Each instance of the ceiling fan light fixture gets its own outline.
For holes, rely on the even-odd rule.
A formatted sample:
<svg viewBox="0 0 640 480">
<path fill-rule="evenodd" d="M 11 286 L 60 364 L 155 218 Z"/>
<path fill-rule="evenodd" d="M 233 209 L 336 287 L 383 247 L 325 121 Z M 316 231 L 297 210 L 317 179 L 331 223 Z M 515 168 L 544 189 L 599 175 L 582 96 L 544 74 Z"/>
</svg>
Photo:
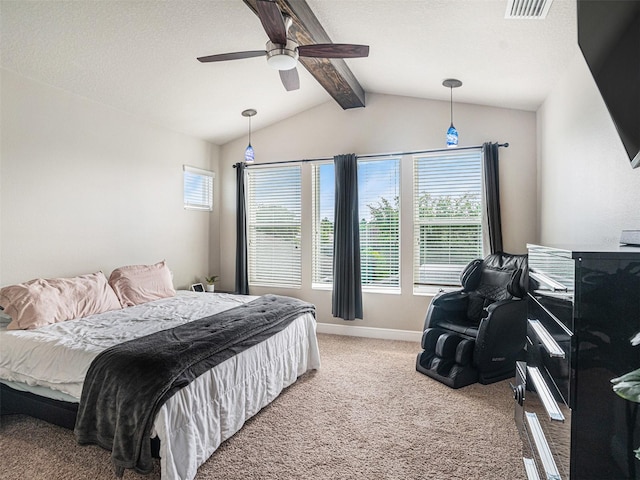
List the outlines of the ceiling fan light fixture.
<svg viewBox="0 0 640 480">
<path fill-rule="evenodd" d="M 297 49 L 298 44 L 288 39 L 286 45 L 281 45 L 268 41 L 266 47 L 267 55 L 267 62 L 269 66 L 277 70 L 290 70 L 296 67 L 299 56 Z"/>
<path fill-rule="evenodd" d="M 276 54 L 267 58 L 267 62 L 269 66 L 277 70 L 289 70 L 295 68 L 297 64 L 297 60 L 294 58 L 286 54 Z"/>
<path fill-rule="evenodd" d="M 251 117 L 255 116 L 258 112 L 254 109 L 245 109 L 241 114 L 245 117 L 249 117 L 249 140 L 247 148 L 246 146 L 244 157 L 245 163 L 253 163 L 255 159 L 255 153 L 253 148 L 251 144 Z"/>
<path fill-rule="evenodd" d="M 453 88 L 457 88 L 462 86 L 462 81 L 455 79 L 447 79 L 443 81 L 443 86 L 450 88 L 450 125 L 447 131 L 446 136 L 446 144 L 448 148 L 454 148 L 458 146 L 459 134 L 453 123 L 453 107 L 452 92 Z"/>
</svg>

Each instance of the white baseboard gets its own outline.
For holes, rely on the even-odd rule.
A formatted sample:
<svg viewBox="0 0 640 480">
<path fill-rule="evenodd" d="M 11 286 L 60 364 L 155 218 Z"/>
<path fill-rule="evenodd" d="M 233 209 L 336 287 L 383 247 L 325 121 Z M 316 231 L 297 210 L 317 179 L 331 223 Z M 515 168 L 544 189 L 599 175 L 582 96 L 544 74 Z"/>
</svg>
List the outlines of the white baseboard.
<svg viewBox="0 0 640 480">
<path fill-rule="evenodd" d="M 322 323 L 317 323 L 317 332 L 320 333 L 362 337 L 382 339 L 420 342 L 422 337 L 422 332 L 392 329 L 345 325 Z"/>
</svg>

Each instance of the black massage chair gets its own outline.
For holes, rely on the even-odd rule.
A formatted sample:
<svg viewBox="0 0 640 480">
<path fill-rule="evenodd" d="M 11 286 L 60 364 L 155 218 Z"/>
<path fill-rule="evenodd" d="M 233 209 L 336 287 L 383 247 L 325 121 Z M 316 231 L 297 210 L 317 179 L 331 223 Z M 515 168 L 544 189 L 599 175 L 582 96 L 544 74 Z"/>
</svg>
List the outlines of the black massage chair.
<svg viewBox="0 0 640 480">
<path fill-rule="evenodd" d="M 416 365 L 417 370 L 453 388 L 458 388 L 477 382 L 488 384 L 512 377 L 515 373 L 515 361 L 520 359 L 526 342 L 528 269 L 527 255 L 514 255 L 500 252 L 471 262 L 461 273 L 461 290 L 440 293 L 434 297 L 427 312 L 421 346 L 424 350 L 418 354 Z"/>
</svg>

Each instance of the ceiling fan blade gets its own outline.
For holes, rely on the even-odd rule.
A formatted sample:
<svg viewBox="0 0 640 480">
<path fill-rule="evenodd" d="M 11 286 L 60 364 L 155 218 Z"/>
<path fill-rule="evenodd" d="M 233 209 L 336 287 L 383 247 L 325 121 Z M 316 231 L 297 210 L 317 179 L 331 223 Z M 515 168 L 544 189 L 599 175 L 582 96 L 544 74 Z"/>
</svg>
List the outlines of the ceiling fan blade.
<svg viewBox="0 0 640 480">
<path fill-rule="evenodd" d="M 290 91 L 299 89 L 300 84 L 299 81 L 299 76 L 296 68 L 288 70 L 280 70 L 279 72 L 281 80 L 286 90 Z"/>
<path fill-rule="evenodd" d="M 248 51 L 229 53 L 206 56 L 202 57 L 198 57 L 197 60 L 203 63 L 212 62 L 241 59 L 256 57 L 267 55 L 265 50 L 258 50 L 254 51 Z"/>
<path fill-rule="evenodd" d="M 285 23 L 283 16 L 277 4 L 274 2 L 266 0 L 257 0 L 256 4 L 259 18 L 271 42 L 278 44 L 286 44 L 287 40 L 287 35 Z"/>
<path fill-rule="evenodd" d="M 300 56 L 308 57 L 329 58 L 352 58 L 367 57 L 369 53 L 369 46 L 365 45 L 347 44 L 314 44 L 312 45 L 300 45 L 298 48 L 298 52 Z"/>
</svg>

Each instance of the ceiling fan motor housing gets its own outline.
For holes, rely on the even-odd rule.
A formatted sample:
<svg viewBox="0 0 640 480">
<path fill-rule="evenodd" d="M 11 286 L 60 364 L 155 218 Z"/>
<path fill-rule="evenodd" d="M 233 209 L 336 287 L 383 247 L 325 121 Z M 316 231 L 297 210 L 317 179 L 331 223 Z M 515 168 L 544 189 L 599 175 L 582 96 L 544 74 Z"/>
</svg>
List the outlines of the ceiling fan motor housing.
<svg viewBox="0 0 640 480">
<path fill-rule="evenodd" d="M 266 49 L 267 63 L 273 68 L 279 70 L 289 70 L 295 68 L 299 57 L 297 48 L 298 44 L 291 40 L 287 39 L 286 45 L 278 44 L 268 41 L 266 44 Z"/>
</svg>

